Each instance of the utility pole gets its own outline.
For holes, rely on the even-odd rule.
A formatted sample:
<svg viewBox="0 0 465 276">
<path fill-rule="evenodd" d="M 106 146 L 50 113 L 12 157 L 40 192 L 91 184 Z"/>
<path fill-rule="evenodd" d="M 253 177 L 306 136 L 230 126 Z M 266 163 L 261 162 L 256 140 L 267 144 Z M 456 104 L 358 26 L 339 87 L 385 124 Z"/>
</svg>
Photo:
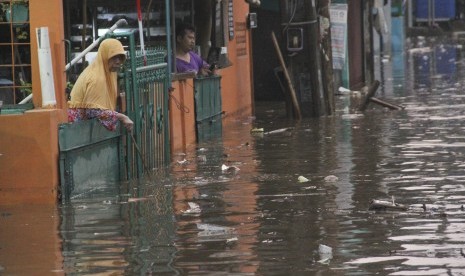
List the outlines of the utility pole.
<svg viewBox="0 0 465 276">
<path fill-rule="evenodd" d="M 323 78 L 322 76 L 323 82 L 324 97 L 326 108 L 326 115 L 330 115 L 334 114 L 335 110 L 335 100 L 334 96 L 335 92 L 334 86 L 332 49 L 331 40 L 330 19 L 330 15 L 329 11 L 330 7 L 330 0 L 318 0 L 318 11 L 320 30 L 323 33 L 320 33 L 321 46 L 320 53 L 322 66 Z"/>
<path fill-rule="evenodd" d="M 364 69 L 365 83 L 368 87 L 373 83 L 375 78 L 374 73 L 373 37 L 373 20 L 372 11 L 374 6 L 372 1 L 365 1 L 363 9 L 363 36 L 365 48 L 364 49 Z"/>
<path fill-rule="evenodd" d="M 315 3 L 315 0 L 306 0 L 304 6 L 307 15 L 308 29 L 308 36 L 307 36 L 309 60 L 308 69 L 311 74 L 311 78 L 310 85 L 312 97 L 313 109 L 313 113 L 315 116 L 319 116 L 327 114 L 326 107 L 324 103 L 324 92 L 322 88 L 322 74 L 320 58 L 319 37 L 319 27 Z"/>
<path fill-rule="evenodd" d="M 331 43 L 329 9 L 330 0 L 296 0 L 294 1 L 280 1 L 283 21 L 282 23 L 283 29 L 282 36 L 286 42 L 289 62 L 289 74 L 295 88 L 297 100 L 302 112 L 302 116 L 309 116 L 316 117 L 330 115 L 334 113 L 334 87 Z"/>
</svg>

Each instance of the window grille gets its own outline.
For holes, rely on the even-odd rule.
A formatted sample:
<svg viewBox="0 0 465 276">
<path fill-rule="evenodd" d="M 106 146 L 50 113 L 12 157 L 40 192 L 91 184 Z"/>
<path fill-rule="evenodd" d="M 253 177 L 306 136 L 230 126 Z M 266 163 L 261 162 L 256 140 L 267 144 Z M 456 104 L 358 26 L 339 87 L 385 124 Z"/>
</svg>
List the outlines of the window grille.
<svg viewBox="0 0 465 276">
<path fill-rule="evenodd" d="M 0 0 L 0 101 L 3 101 L 3 104 L 17 104 L 32 92 L 31 76 L 31 60 L 30 37 L 29 10 L 29 0 Z"/>
</svg>

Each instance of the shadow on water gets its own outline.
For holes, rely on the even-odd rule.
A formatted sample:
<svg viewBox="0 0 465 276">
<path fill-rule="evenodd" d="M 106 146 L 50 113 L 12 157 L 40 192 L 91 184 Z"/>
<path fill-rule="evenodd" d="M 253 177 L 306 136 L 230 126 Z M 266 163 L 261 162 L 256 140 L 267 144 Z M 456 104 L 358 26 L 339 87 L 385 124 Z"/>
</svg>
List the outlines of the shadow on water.
<svg viewBox="0 0 465 276">
<path fill-rule="evenodd" d="M 71 275 L 372 275 L 460 275 L 465 273 L 465 172 L 465 97 L 464 58 L 459 42 L 431 38 L 410 40 L 409 50 L 393 56 L 392 60 L 379 59 L 377 77 L 383 83 L 376 96 L 405 106 L 405 110 L 389 111 L 371 104 L 364 114 L 348 113 L 344 105 L 355 99 L 356 95 L 338 95 L 338 115 L 326 118 L 307 118 L 298 123 L 285 119 L 282 103 L 257 103 L 257 118 L 234 122 L 223 129 L 223 138 L 200 144 L 188 151 L 174 153 L 172 166 L 147 178 L 121 184 L 117 190 L 103 187 L 89 197 L 75 199 L 72 204 L 59 207 L 59 233 L 46 227 L 39 228 L 61 238 L 62 271 L 54 271 L 54 275 L 65 273 Z M 407 211 L 368 211 L 370 199 L 394 200 L 410 207 Z M 8 258 L 1 258 L 0 264 L 3 271 L 13 271 Z M 6 216 L 17 216 L 17 210 L 1 211 Z M 21 269 L 34 268 L 34 263 L 25 262 Z M 251 128 L 264 128 L 264 133 L 251 133 Z M 266 132 L 289 128 L 279 133 Z"/>
</svg>

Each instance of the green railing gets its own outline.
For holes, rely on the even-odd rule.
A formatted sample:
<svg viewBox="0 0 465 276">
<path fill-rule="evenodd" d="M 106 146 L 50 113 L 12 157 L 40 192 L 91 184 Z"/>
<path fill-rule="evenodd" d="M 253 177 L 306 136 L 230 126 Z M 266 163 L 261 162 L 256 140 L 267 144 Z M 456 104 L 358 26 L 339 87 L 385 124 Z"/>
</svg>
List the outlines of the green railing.
<svg viewBox="0 0 465 276">
<path fill-rule="evenodd" d="M 60 157 L 59 156 L 60 178 L 60 193 L 61 201 L 65 202 L 69 202 L 71 198 L 82 196 L 95 190 L 103 187 L 108 183 L 117 183 L 121 178 L 122 165 L 121 161 L 121 135 L 119 131 L 108 131 L 97 119 L 93 119 L 72 123 L 66 123 L 60 124 L 58 128 Z"/>
<path fill-rule="evenodd" d="M 222 133 L 222 114 L 224 113 L 222 110 L 221 85 L 221 76 L 214 75 L 212 76 L 194 79 L 195 99 L 195 107 L 196 129 L 197 141 L 200 142 L 206 141 L 213 138 L 221 137 Z"/>
<path fill-rule="evenodd" d="M 168 52 L 163 47 L 145 49 L 145 57 L 140 50 L 136 50 L 134 33 L 119 33 L 112 36 L 128 42 L 128 59 L 123 70 L 122 77 L 120 83 L 125 92 L 126 106 L 126 113 L 134 122 L 134 127 L 132 133 L 127 133 L 125 137 L 125 156 L 126 170 L 124 174 L 124 178 L 129 179 L 142 176 L 145 170 L 149 170 L 167 165 L 170 159 L 169 127 L 168 104 L 168 88 L 170 83 L 168 63 L 165 60 Z"/>
</svg>

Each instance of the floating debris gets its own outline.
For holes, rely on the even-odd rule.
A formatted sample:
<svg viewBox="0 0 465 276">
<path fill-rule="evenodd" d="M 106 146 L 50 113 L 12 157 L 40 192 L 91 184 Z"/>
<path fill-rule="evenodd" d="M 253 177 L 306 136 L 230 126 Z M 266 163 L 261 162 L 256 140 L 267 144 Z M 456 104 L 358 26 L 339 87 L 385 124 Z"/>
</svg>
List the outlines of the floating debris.
<svg viewBox="0 0 465 276">
<path fill-rule="evenodd" d="M 276 134 L 283 133 L 293 130 L 293 128 L 291 127 L 287 128 L 283 128 L 267 132 L 263 133 L 266 135 Z"/>
<path fill-rule="evenodd" d="M 251 128 L 251 133 L 263 133 L 264 132 L 264 128 L 253 128 L 252 130 Z"/>
<path fill-rule="evenodd" d="M 424 47 L 420 48 L 413 48 L 408 50 L 409 53 L 427 53 L 432 51 L 433 50 L 429 47 Z"/>
<path fill-rule="evenodd" d="M 329 264 L 330 261 L 333 257 L 332 248 L 328 246 L 321 244 L 320 243 L 318 251 L 320 259 L 318 262 L 322 264 Z"/>
<path fill-rule="evenodd" d="M 196 223 L 197 227 L 200 231 L 199 233 L 198 231 L 198 236 L 201 240 L 206 241 L 225 241 L 237 239 L 237 237 L 235 229 L 230 227 L 204 223 Z"/>
<path fill-rule="evenodd" d="M 307 178 L 303 176 L 299 176 L 298 179 L 299 182 L 302 183 L 310 181 L 309 180 L 308 178 L 307 180 Z"/>
<path fill-rule="evenodd" d="M 390 201 L 388 201 L 372 199 L 370 202 L 369 210 L 400 210 L 404 211 L 408 209 L 408 206 L 394 202 L 394 200 Z"/>
<path fill-rule="evenodd" d="M 240 169 L 238 167 L 234 166 L 228 166 L 224 164 L 223 164 L 221 168 L 223 172 L 226 171 L 231 172 L 235 171 L 239 171 Z"/>
<path fill-rule="evenodd" d="M 327 176 L 323 179 L 327 182 L 336 182 L 340 179 L 338 177 L 333 175 L 328 175 L 330 176 Z"/>
<path fill-rule="evenodd" d="M 182 165 L 186 164 L 189 162 L 185 159 L 177 161 L 177 164 Z"/>
<path fill-rule="evenodd" d="M 197 158 L 198 161 L 202 162 L 206 162 L 207 160 L 206 155 L 199 155 Z"/>
<path fill-rule="evenodd" d="M 189 207 L 190 208 L 182 212 L 185 214 L 197 214 L 201 212 L 200 206 L 197 204 L 193 202 L 188 202 Z"/>
<path fill-rule="evenodd" d="M 148 199 L 147 197 L 143 197 L 141 198 L 128 198 L 127 202 L 136 202 L 148 200 Z"/>
<path fill-rule="evenodd" d="M 232 237 L 234 238 L 230 238 L 226 240 L 227 243 L 231 243 L 239 240 L 238 239 L 237 237 Z"/>
</svg>

